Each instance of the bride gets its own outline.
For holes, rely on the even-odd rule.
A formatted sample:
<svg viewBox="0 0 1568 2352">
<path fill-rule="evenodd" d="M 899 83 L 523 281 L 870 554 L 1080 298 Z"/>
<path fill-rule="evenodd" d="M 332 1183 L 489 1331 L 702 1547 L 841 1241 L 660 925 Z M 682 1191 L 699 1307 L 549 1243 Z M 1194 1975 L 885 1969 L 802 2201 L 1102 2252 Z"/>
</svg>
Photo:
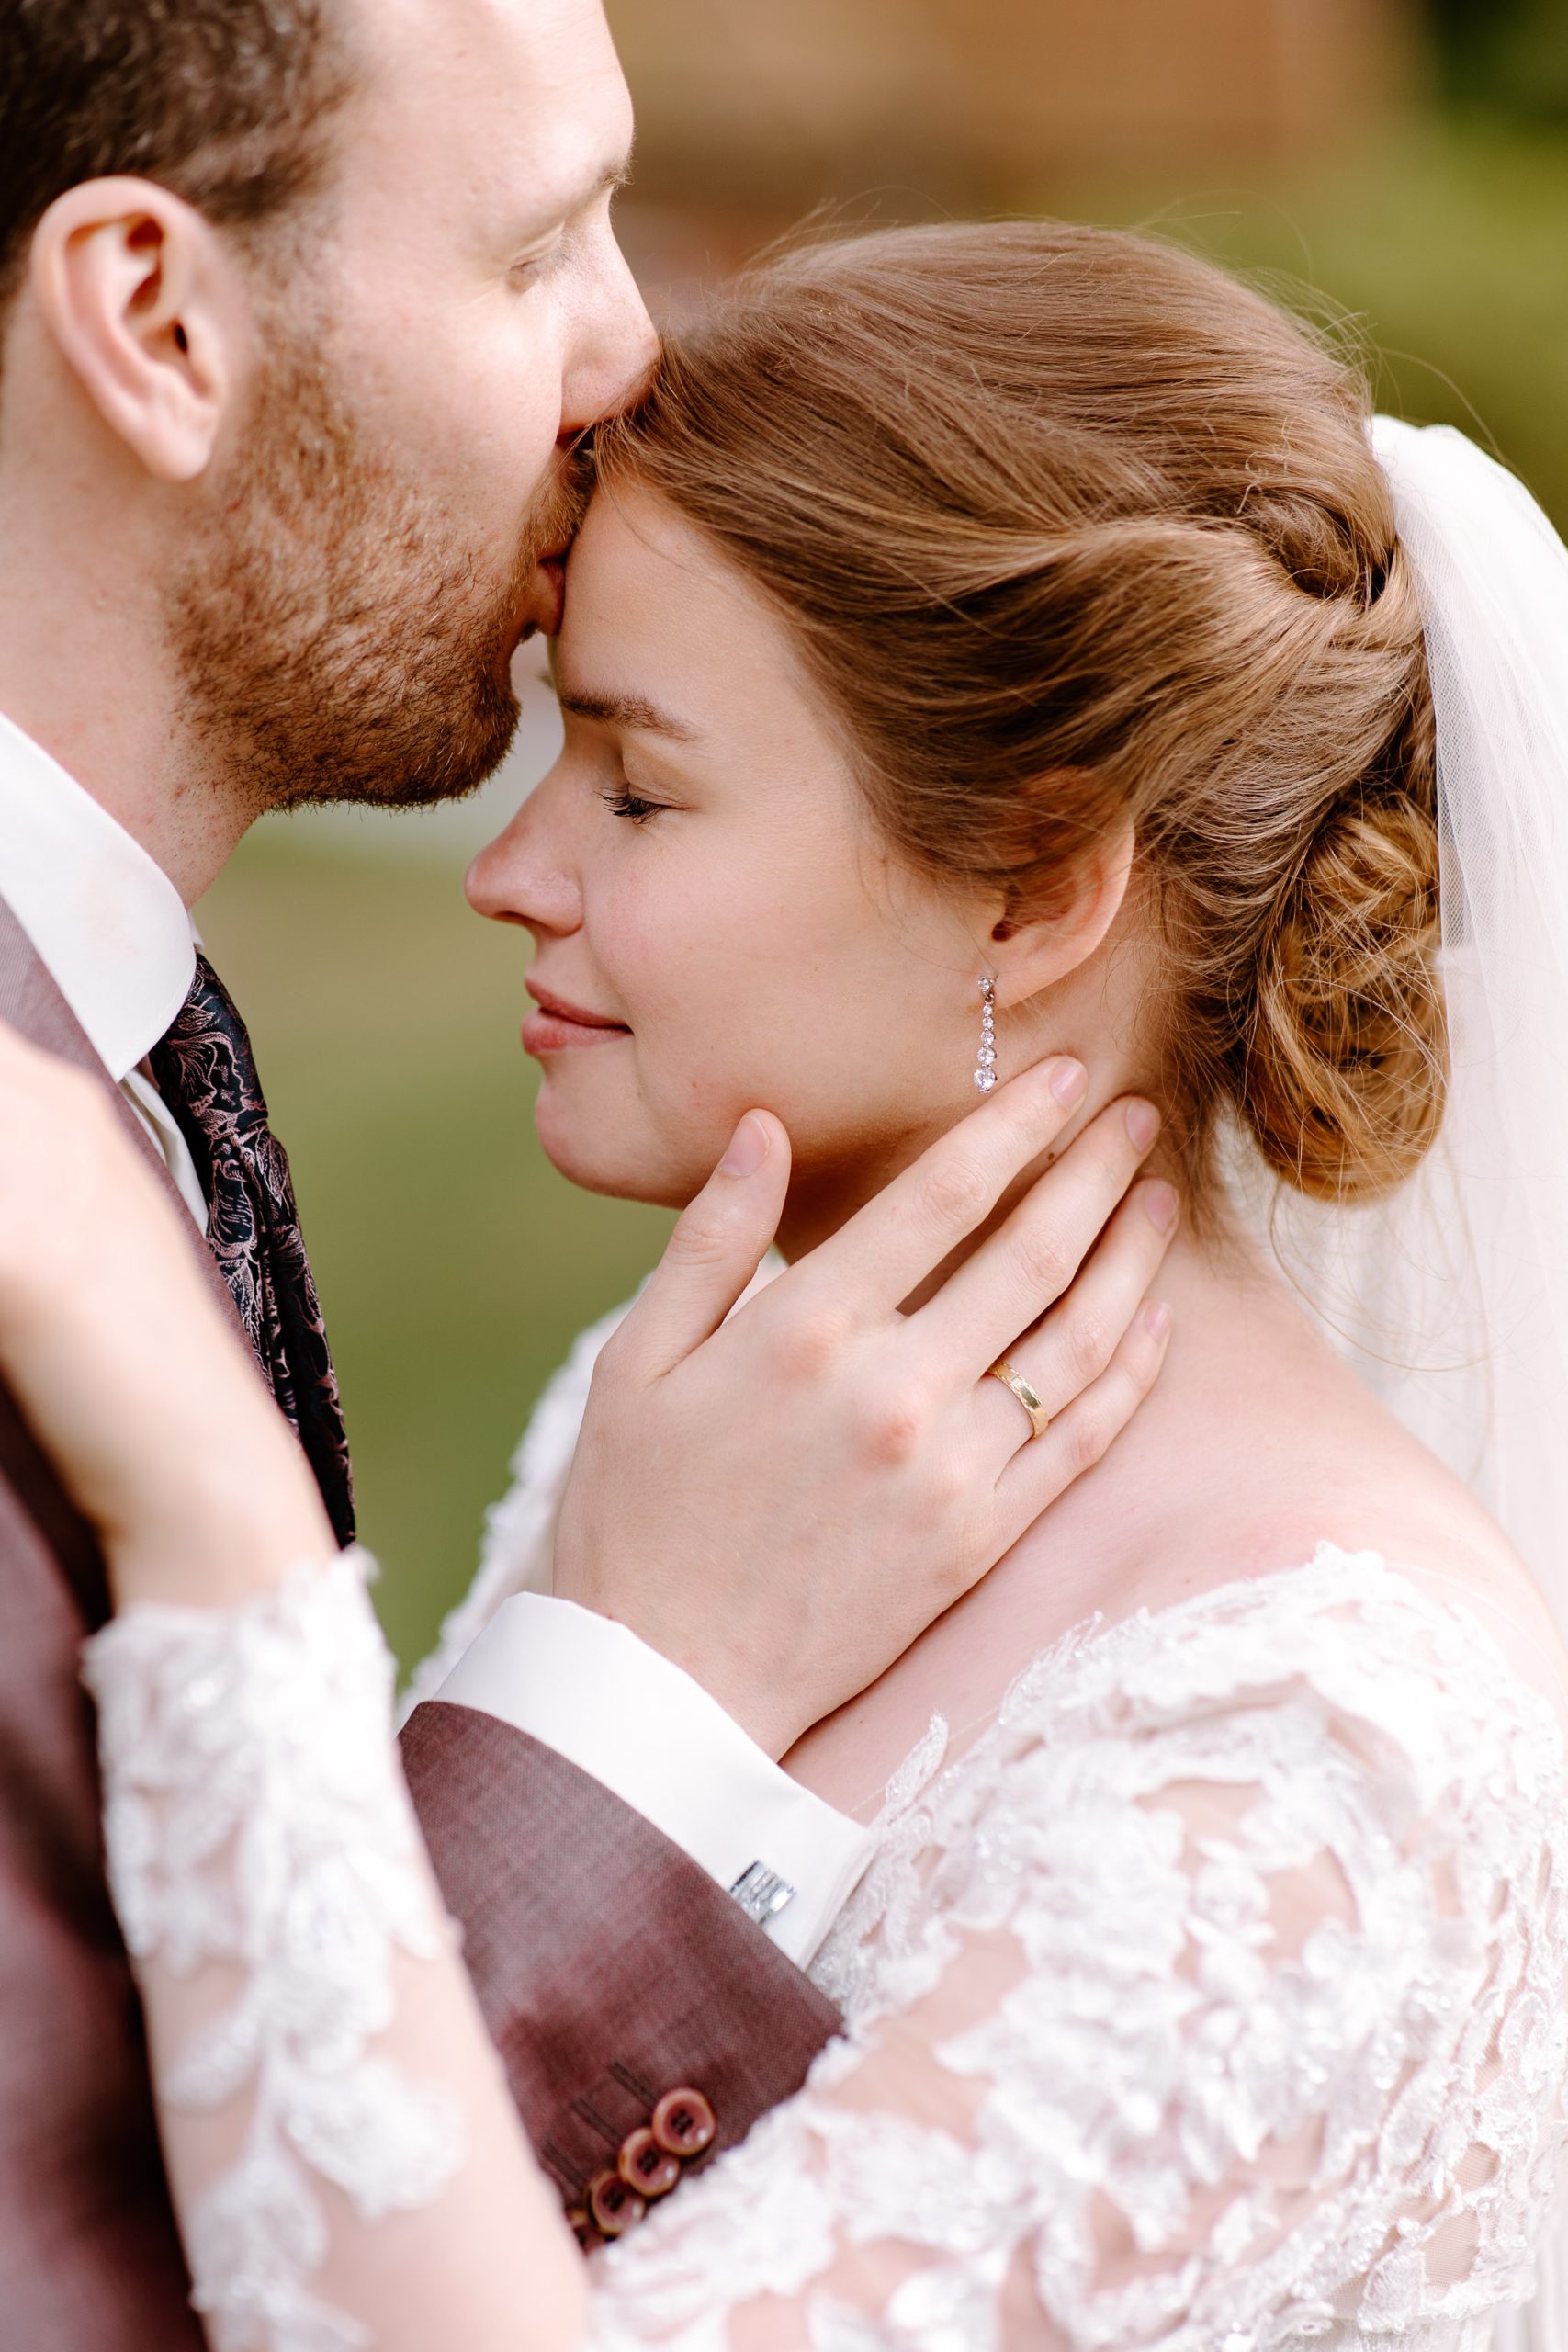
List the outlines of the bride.
<svg viewBox="0 0 1568 2352">
<path fill-rule="evenodd" d="M 55 1066 L 0 1037 L 0 1362 L 105 1537 L 121 1614 L 92 1645 L 112 1884 L 147 2007 L 170 2172 L 206 2324 L 220 2352 L 633 2345 L 1276 2352 L 1310 2344 L 1450 2352 L 1568 2343 L 1551 2203 L 1568 2132 L 1568 1581 L 1562 1530 L 1564 1069 L 1568 557 L 1518 486 L 1458 436 L 1372 422 L 1358 374 L 1254 292 L 1159 244 L 1085 230 L 1021 226 L 888 233 L 789 256 L 740 285 L 666 359 L 641 410 L 604 432 L 557 657 L 567 749 L 469 881 L 480 910 L 532 932 L 542 1140 L 576 1182 L 661 1203 L 689 1197 L 749 1102 L 782 1117 L 795 1154 L 780 1247 L 809 1250 L 1002 1075 L 1055 1056 L 1078 1085 L 1077 1125 L 1131 1088 L 1161 1105 L 1163 1171 L 1135 1200 L 1176 1237 L 1165 1270 L 1174 1338 L 1162 1383 L 1127 1436 L 875 1685 L 796 1745 L 787 1769 L 876 1829 L 875 1857 L 814 1966 L 848 2020 L 798 2095 L 585 2266 L 517 2127 L 412 1823 L 390 1736 L 390 1671 L 354 1554 L 336 1558 L 310 1481 L 186 1266 L 189 1250 Z M 458 1626 L 464 1639 L 543 1556 L 516 1530 L 549 1504 L 551 1440 Z M 51 1143 L 69 1113 L 79 1140 L 68 1182 Z M 69 1278 L 82 1230 L 96 1235 L 93 1283 Z"/>
</svg>

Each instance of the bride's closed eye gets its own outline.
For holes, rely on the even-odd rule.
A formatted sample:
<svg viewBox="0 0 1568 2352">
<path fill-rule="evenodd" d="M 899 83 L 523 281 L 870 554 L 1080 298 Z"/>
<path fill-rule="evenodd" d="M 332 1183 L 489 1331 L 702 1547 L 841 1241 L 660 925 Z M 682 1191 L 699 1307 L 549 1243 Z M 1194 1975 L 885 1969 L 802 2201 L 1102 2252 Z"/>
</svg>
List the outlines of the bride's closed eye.
<svg viewBox="0 0 1568 2352">
<path fill-rule="evenodd" d="M 600 796 L 607 808 L 615 815 L 637 824 L 643 824 L 661 811 L 665 805 L 649 801 L 635 794 L 624 786 L 615 790 L 604 790 Z"/>
</svg>

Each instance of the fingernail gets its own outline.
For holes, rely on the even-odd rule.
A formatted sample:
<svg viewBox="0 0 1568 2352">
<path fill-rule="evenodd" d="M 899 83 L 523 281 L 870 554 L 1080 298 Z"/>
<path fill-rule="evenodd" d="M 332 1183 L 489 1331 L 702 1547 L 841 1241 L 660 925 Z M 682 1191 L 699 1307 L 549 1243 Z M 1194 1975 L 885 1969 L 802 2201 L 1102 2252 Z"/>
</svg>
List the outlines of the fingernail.
<svg viewBox="0 0 1568 2352">
<path fill-rule="evenodd" d="M 1064 1107 L 1070 1107 L 1081 1099 L 1087 1085 L 1087 1072 L 1083 1065 L 1071 1059 L 1065 1059 L 1058 1064 L 1052 1076 L 1051 1086 L 1054 1095 Z"/>
<path fill-rule="evenodd" d="M 737 1177 L 750 1177 L 759 1170 L 768 1154 L 768 1136 L 761 1122 L 749 1113 L 739 1125 L 721 1165 L 724 1171 Z"/>
<path fill-rule="evenodd" d="M 1139 1322 L 1149 1336 L 1156 1341 L 1162 1340 L 1168 1334 L 1171 1324 L 1171 1310 L 1165 1302 L 1151 1300 L 1144 1303 L 1139 1311 Z"/>
<path fill-rule="evenodd" d="M 1141 1100 L 1135 1100 L 1129 1103 L 1125 1114 L 1127 1131 L 1136 1148 L 1141 1152 L 1146 1151 L 1153 1143 L 1160 1125 L 1159 1116 L 1154 1106 Z"/>
<path fill-rule="evenodd" d="M 1144 1185 L 1141 1191 L 1141 1199 L 1146 1215 L 1158 1231 L 1168 1233 L 1172 1229 L 1179 1211 L 1179 1197 L 1174 1188 L 1161 1180 Z"/>
</svg>

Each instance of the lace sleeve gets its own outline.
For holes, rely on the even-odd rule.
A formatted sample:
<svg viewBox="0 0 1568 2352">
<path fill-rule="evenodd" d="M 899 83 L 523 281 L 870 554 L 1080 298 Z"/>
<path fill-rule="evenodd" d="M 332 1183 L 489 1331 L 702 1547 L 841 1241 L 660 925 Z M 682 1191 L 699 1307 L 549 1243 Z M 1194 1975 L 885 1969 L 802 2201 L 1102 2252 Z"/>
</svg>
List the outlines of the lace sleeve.
<svg viewBox="0 0 1568 2352">
<path fill-rule="evenodd" d="M 197 2306 L 217 2352 L 352 2352 L 373 2344 L 435 2346 L 449 2325 L 471 2350 L 514 2340 L 514 2328 L 491 2332 L 496 2311 L 529 2288 L 547 2321 L 561 2301 L 562 2253 L 578 2267 L 558 2211 L 528 2160 L 423 1853 L 391 1736 L 392 1663 L 364 1589 L 365 1555 L 347 1554 L 232 1611 L 139 1604 L 85 1645 L 83 1675 L 98 1705 L 110 1891 L 149 2013 L 159 2120 Z"/>
<path fill-rule="evenodd" d="M 1483 2314 L 1531 2290 L 1530 2255 L 1564 2146 L 1568 1873 L 1562 1742 L 1549 1706 L 1509 1674 L 1476 1626 L 1361 1563 L 1270 1580 L 1058 1653 L 1024 1680 L 995 1733 L 896 1815 L 882 1860 L 824 1957 L 831 1988 L 857 2013 L 849 2041 L 825 2052 L 802 2095 L 597 2263 L 594 2346 L 812 2346 L 818 2352 L 1031 2346 L 1042 2352 L 1247 2352 L 1313 2343 L 1465 2348 L 1491 2341 Z"/>
</svg>

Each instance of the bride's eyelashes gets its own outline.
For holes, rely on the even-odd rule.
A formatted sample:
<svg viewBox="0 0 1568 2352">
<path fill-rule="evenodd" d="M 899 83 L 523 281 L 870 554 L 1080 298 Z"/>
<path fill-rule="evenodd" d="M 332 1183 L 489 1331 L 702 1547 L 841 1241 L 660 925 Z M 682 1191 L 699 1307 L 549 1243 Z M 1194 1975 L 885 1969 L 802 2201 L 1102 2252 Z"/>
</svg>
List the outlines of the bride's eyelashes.
<svg viewBox="0 0 1568 2352">
<path fill-rule="evenodd" d="M 603 790 L 599 796 L 612 814 L 639 825 L 644 824 L 664 809 L 665 805 L 648 800 L 634 793 L 627 787 L 623 786 L 614 790 Z"/>
</svg>

